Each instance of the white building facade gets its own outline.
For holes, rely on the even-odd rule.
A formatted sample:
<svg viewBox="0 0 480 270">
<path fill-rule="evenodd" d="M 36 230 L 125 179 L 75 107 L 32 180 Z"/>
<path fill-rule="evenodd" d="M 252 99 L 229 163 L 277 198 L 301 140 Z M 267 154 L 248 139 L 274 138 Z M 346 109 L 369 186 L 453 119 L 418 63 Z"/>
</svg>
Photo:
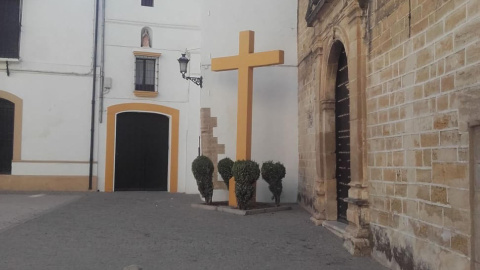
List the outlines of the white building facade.
<svg viewBox="0 0 480 270">
<path fill-rule="evenodd" d="M 0 96 L 2 103 L 14 104 L 14 115 L 7 113 L 7 107 L 2 105 L 1 136 L 2 143 L 0 146 L 3 166 L 0 181 L 3 189 L 43 189 L 58 190 L 87 188 L 89 170 L 90 112 L 93 66 L 93 56 L 95 5 L 93 1 L 76 0 L 72 1 L 51 0 L 41 1 L 31 1 L 7 0 L 0 3 L 2 11 L 2 43 L 0 57 Z M 54 9 L 63 11 L 51 16 Z"/>
<path fill-rule="evenodd" d="M 239 55 L 239 31 L 251 30 L 255 32 L 255 52 L 278 50 L 285 50 L 285 59 L 283 65 L 259 68 L 254 69 L 253 93 L 252 158 L 261 166 L 263 162 L 271 160 L 283 163 L 286 168 L 286 176 L 283 181 L 282 202 L 296 202 L 298 178 L 297 87 L 297 47 L 296 43 L 297 27 L 296 2 L 287 0 L 265 0 L 259 1 L 251 0 L 233 1 L 204 0 L 202 15 L 202 71 L 205 78 L 205 84 L 201 98 L 202 122 L 208 122 L 205 118 L 212 117 L 214 123 L 213 134 L 210 138 L 210 151 L 211 158 L 218 154 L 218 160 L 228 157 L 234 160 L 236 155 L 237 103 L 238 71 L 214 72 L 210 70 L 211 58 Z M 260 178 L 257 183 L 257 201 L 271 202 L 271 194 L 265 181 Z M 214 198 L 226 198 L 226 192 L 214 193 Z M 217 142 L 220 146 L 217 151 L 211 146 Z M 202 135 L 208 129 L 202 126 Z"/>
<path fill-rule="evenodd" d="M 0 173 L 0 190 L 89 190 L 109 191 L 124 190 L 163 190 L 173 192 L 198 193 L 195 180 L 191 172 L 191 164 L 199 152 L 203 153 L 204 109 L 209 109 L 212 118 L 219 117 L 213 132 L 219 144 L 224 144 L 224 154 L 218 153 L 217 159 L 235 154 L 236 101 L 236 72 L 210 73 L 209 66 L 211 57 L 229 56 L 238 53 L 238 32 L 242 30 L 255 30 L 257 35 L 256 51 L 283 49 L 286 54 L 285 65 L 255 70 L 253 149 L 253 158 L 260 162 L 268 160 L 279 160 L 287 166 L 283 201 L 296 201 L 298 161 L 297 139 L 296 58 L 296 3 L 287 0 L 258 2 L 254 1 L 184 0 L 180 1 L 134 0 L 82 0 L 60 1 L 6 0 L 2 11 L 19 6 L 18 48 L 17 55 L 0 52 L 0 107 L 3 119 L 0 124 L 2 140 L 1 148 L 2 160 L 12 158 L 11 166 Z M 203 88 L 181 77 L 177 60 L 183 52 L 190 59 L 188 76 L 197 77 L 203 76 Z M 269 191 L 262 182 L 258 187 L 258 200 L 269 201 Z M 231 9 L 234 4 L 237 15 L 233 16 Z M 217 192 L 218 199 L 222 198 L 222 192 Z M 223 185 L 215 185 L 220 191 Z M 53 10 L 62 10 L 52 15 Z"/>
</svg>

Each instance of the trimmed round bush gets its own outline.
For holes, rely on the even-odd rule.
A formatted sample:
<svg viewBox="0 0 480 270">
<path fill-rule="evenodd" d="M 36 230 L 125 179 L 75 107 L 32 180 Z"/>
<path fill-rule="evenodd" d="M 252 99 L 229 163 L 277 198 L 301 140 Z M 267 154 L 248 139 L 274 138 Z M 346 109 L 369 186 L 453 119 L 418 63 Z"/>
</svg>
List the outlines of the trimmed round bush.
<svg viewBox="0 0 480 270">
<path fill-rule="evenodd" d="M 232 169 L 232 173 L 236 181 L 235 186 L 235 192 L 239 209 L 245 210 L 248 206 L 248 204 L 252 198 L 255 192 L 254 184 L 258 179 L 260 175 L 260 171 L 258 163 L 250 160 L 242 160 L 234 162 Z"/>
<path fill-rule="evenodd" d="M 238 208 L 242 210 L 244 210 L 248 209 L 248 206 L 255 193 L 255 188 L 253 184 L 248 184 L 246 185 L 235 182 L 235 193 L 237 200 Z"/>
<path fill-rule="evenodd" d="M 283 188 L 282 180 L 285 176 L 286 172 L 285 168 L 283 164 L 279 162 L 274 163 L 273 161 L 269 161 L 262 164 L 261 173 L 263 179 L 269 184 L 269 189 L 272 193 L 273 197 L 271 198 L 275 200 L 275 203 L 278 207 L 280 204 L 280 198 Z"/>
<path fill-rule="evenodd" d="M 204 156 L 198 156 L 192 163 L 192 172 L 195 178 L 197 183 L 198 189 L 201 195 L 205 200 L 206 204 L 212 204 L 213 188 L 213 175 L 214 167 L 212 161 L 208 157 Z"/>
<path fill-rule="evenodd" d="M 228 189 L 229 189 L 229 181 L 233 176 L 232 172 L 232 168 L 234 163 L 230 158 L 227 157 L 219 161 L 217 166 L 219 174 L 220 174 Z"/>
</svg>

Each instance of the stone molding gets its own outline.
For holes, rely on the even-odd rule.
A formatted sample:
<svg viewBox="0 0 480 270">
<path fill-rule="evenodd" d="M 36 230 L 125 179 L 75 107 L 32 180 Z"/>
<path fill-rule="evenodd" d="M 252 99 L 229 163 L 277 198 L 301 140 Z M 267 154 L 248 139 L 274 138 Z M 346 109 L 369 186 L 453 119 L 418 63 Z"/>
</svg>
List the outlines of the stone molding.
<svg viewBox="0 0 480 270">
<path fill-rule="evenodd" d="M 367 48 L 363 42 L 363 24 L 360 18 L 364 12 L 359 8 L 361 3 L 355 0 L 342 1 L 344 2 L 322 1 L 317 1 L 318 6 L 312 6 L 315 2 L 310 1 L 309 5 L 318 11 L 312 25 L 315 24 L 315 34 L 306 45 L 310 50 L 304 59 L 308 58 L 306 65 L 299 67 L 313 75 L 307 87 L 314 88 L 316 103 L 316 119 L 315 150 L 316 178 L 313 182 L 313 208 L 312 221 L 319 225 L 323 220 L 337 220 L 337 182 L 335 178 L 336 157 L 335 128 L 335 93 L 338 58 L 343 45 L 347 55 L 349 69 L 350 113 L 351 137 L 351 162 L 352 178 L 349 197 L 344 201 L 348 202 L 347 218 L 349 222 L 349 226 L 344 235 L 345 247 L 354 255 L 368 255 L 370 251 L 369 230 L 369 207 L 367 186 L 364 172 L 366 168 L 364 148 L 366 115 L 364 110 L 365 98 L 365 80 L 366 60 L 363 56 L 367 54 Z M 333 16 L 334 22 L 326 23 L 317 16 L 329 16 L 334 12 L 338 12 Z M 305 108 L 307 100 L 300 100 L 300 107 Z"/>
</svg>

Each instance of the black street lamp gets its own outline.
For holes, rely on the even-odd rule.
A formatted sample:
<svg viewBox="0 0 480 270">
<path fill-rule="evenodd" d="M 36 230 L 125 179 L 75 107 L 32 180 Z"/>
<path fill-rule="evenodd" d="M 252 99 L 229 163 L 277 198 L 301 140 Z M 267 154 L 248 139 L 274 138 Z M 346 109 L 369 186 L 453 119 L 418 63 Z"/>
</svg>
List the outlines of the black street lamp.
<svg viewBox="0 0 480 270">
<path fill-rule="evenodd" d="M 180 67 L 180 73 L 181 73 L 183 78 L 187 80 L 191 80 L 194 83 L 202 88 L 203 81 L 203 77 L 202 76 L 198 77 L 191 77 L 185 76 L 185 75 L 187 71 L 188 64 L 190 60 L 186 57 L 186 54 L 182 54 L 182 55 L 178 60 Z"/>
</svg>

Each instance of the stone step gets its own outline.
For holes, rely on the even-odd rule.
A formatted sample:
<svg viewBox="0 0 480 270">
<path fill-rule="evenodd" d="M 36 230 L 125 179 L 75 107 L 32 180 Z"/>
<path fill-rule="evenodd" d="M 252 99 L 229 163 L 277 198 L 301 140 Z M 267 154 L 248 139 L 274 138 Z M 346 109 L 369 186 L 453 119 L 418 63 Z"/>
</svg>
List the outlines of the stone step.
<svg viewBox="0 0 480 270">
<path fill-rule="evenodd" d="M 344 239 L 347 224 L 336 221 L 324 221 L 322 224 L 323 228 L 324 227 L 333 233 L 337 236 L 343 239 Z"/>
</svg>

